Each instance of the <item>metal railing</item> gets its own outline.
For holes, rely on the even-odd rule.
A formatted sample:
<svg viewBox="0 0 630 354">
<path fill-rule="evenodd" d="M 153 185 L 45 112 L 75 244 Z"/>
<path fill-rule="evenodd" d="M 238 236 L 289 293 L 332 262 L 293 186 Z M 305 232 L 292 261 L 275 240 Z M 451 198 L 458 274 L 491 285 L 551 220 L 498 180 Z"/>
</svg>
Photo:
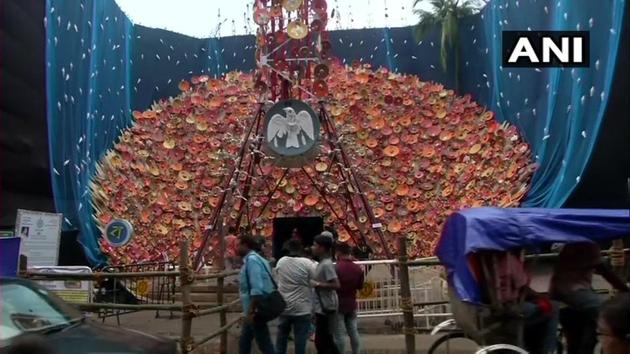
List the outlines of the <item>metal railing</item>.
<svg viewBox="0 0 630 354">
<path fill-rule="evenodd" d="M 176 277 L 155 275 L 155 276 L 140 278 L 125 278 L 119 279 L 105 278 L 95 283 L 95 291 L 93 299 L 95 303 L 128 304 L 147 304 L 151 305 L 171 304 L 175 304 L 176 281 Z M 177 270 L 174 262 L 151 262 L 137 264 L 113 266 L 109 266 L 102 269 L 102 272 L 109 273 L 140 273 L 160 271 L 172 272 Z M 118 325 L 120 323 L 120 315 L 133 312 L 135 310 L 103 309 L 98 312 L 98 317 L 104 320 L 108 317 L 116 316 Z M 155 318 L 159 318 L 161 310 L 157 309 L 155 313 Z M 173 318 L 173 311 L 169 310 L 170 318 Z"/>
<path fill-rule="evenodd" d="M 378 261 L 362 261 L 356 262 L 364 271 L 365 284 L 364 289 L 360 292 L 357 300 L 358 306 L 358 316 L 363 318 L 370 317 L 402 316 L 400 297 L 401 283 L 399 262 L 395 260 L 380 260 Z M 410 261 L 408 266 L 411 298 L 414 308 L 414 315 L 416 326 L 423 330 L 429 330 L 442 321 L 447 317 L 451 316 L 447 293 L 448 288 L 440 266 L 430 265 L 413 265 L 415 261 Z M 433 258 L 418 260 L 418 262 L 433 261 Z"/>
</svg>

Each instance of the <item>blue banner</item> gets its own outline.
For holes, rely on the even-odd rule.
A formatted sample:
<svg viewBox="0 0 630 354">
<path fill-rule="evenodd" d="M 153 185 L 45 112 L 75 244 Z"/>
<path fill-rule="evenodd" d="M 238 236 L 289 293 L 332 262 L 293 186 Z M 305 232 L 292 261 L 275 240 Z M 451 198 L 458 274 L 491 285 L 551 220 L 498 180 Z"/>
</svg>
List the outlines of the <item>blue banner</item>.
<svg viewBox="0 0 630 354">
<path fill-rule="evenodd" d="M 21 238 L 17 237 L 12 237 L 8 238 L 0 238 L 0 276 L 7 277 L 13 277 L 17 276 L 19 265 L 19 254 Z"/>
</svg>

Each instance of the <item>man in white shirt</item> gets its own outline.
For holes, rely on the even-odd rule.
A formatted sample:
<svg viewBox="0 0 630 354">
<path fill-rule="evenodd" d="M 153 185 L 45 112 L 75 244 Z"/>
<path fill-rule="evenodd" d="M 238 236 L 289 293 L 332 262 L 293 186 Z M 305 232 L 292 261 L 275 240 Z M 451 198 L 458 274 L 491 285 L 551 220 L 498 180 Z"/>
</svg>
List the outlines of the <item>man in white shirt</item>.
<svg viewBox="0 0 630 354">
<path fill-rule="evenodd" d="M 286 303 L 286 309 L 279 319 L 278 333 L 276 347 L 278 354 L 285 354 L 287 351 L 287 343 L 292 327 L 294 334 L 295 354 L 305 354 L 311 321 L 311 314 L 313 309 L 312 296 L 312 291 L 310 282 L 313 277 L 314 269 L 313 262 L 307 258 L 303 257 L 302 252 L 303 248 L 301 242 L 297 239 L 291 239 L 285 245 L 287 256 L 282 257 L 278 262 L 275 269 L 275 273 L 279 291 L 283 297 Z"/>
</svg>

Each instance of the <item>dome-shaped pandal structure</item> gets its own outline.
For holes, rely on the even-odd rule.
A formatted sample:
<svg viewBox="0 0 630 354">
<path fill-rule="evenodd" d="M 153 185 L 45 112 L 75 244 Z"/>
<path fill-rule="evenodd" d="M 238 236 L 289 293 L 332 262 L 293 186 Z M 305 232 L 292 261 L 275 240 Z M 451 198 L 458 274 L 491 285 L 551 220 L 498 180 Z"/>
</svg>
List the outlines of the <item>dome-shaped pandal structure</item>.
<svg viewBox="0 0 630 354">
<path fill-rule="evenodd" d="M 477 104 L 468 95 L 460 97 L 438 84 L 421 81 L 418 77 L 396 74 L 382 68 L 374 71 L 368 66 L 345 67 L 333 65 L 329 81 L 329 96 L 325 106 L 335 122 L 353 166 L 360 175 L 365 192 L 375 215 L 382 221 L 389 247 L 394 251 L 395 236 L 406 235 L 413 239 L 412 256 L 431 255 L 445 217 L 451 212 L 462 208 L 482 205 L 508 207 L 517 206 L 527 190 L 533 170 L 529 147 L 520 137 L 515 127 L 497 123 L 493 114 Z M 113 249 L 103 240 L 101 247 L 114 263 L 131 263 L 160 258 L 164 255 L 176 260 L 179 240 L 191 238 L 194 252 L 201 244 L 201 234 L 218 202 L 224 180 L 240 149 L 246 128 L 256 113 L 258 96 L 251 75 L 234 72 L 219 80 L 201 76 L 180 84 L 181 95 L 159 102 L 146 112 L 134 112 L 135 124 L 121 136 L 119 143 L 103 158 L 92 185 L 96 221 L 102 227 L 112 219 L 121 218 L 132 222 L 136 235 L 128 246 Z M 304 174 L 291 170 L 267 204 L 266 198 L 285 171 L 273 165 L 272 157 L 264 159 L 248 200 L 234 196 L 225 209 L 226 223 L 235 220 L 239 203 L 247 203 L 248 218 L 256 221 L 257 232 L 268 237 L 272 234 L 272 218 L 281 216 L 322 215 L 327 223 L 336 224 L 342 239 L 350 239 L 350 234 L 339 225 L 346 223 L 355 231 L 363 222 L 366 229 L 370 227 L 368 218 L 362 214 L 355 223 L 342 192 L 345 187 L 330 169 L 331 153 L 324 147 L 319 157 L 305 169 L 326 193 L 332 209 Z M 370 235 L 376 254 L 384 253 L 375 235 Z M 316 109 L 319 103 L 306 100 Z"/>
</svg>

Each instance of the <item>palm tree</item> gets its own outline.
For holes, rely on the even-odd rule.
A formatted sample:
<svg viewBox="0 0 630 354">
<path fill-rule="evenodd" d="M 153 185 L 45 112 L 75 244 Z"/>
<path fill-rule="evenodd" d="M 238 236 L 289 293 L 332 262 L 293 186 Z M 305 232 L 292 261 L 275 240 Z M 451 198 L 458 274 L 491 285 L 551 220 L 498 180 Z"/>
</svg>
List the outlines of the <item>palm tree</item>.
<svg viewBox="0 0 630 354">
<path fill-rule="evenodd" d="M 414 30 L 415 39 L 419 41 L 424 39 L 431 31 L 436 26 L 441 26 L 440 57 L 440 63 L 443 71 L 447 71 L 450 51 L 454 51 L 455 75 L 455 88 L 457 91 L 459 84 L 459 54 L 458 37 L 459 19 L 476 13 L 490 0 L 414 0 L 414 13 L 419 17 L 419 21 Z M 415 8 L 419 5 L 426 5 L 431 5 L 429 10 Z"/>
</svg>

